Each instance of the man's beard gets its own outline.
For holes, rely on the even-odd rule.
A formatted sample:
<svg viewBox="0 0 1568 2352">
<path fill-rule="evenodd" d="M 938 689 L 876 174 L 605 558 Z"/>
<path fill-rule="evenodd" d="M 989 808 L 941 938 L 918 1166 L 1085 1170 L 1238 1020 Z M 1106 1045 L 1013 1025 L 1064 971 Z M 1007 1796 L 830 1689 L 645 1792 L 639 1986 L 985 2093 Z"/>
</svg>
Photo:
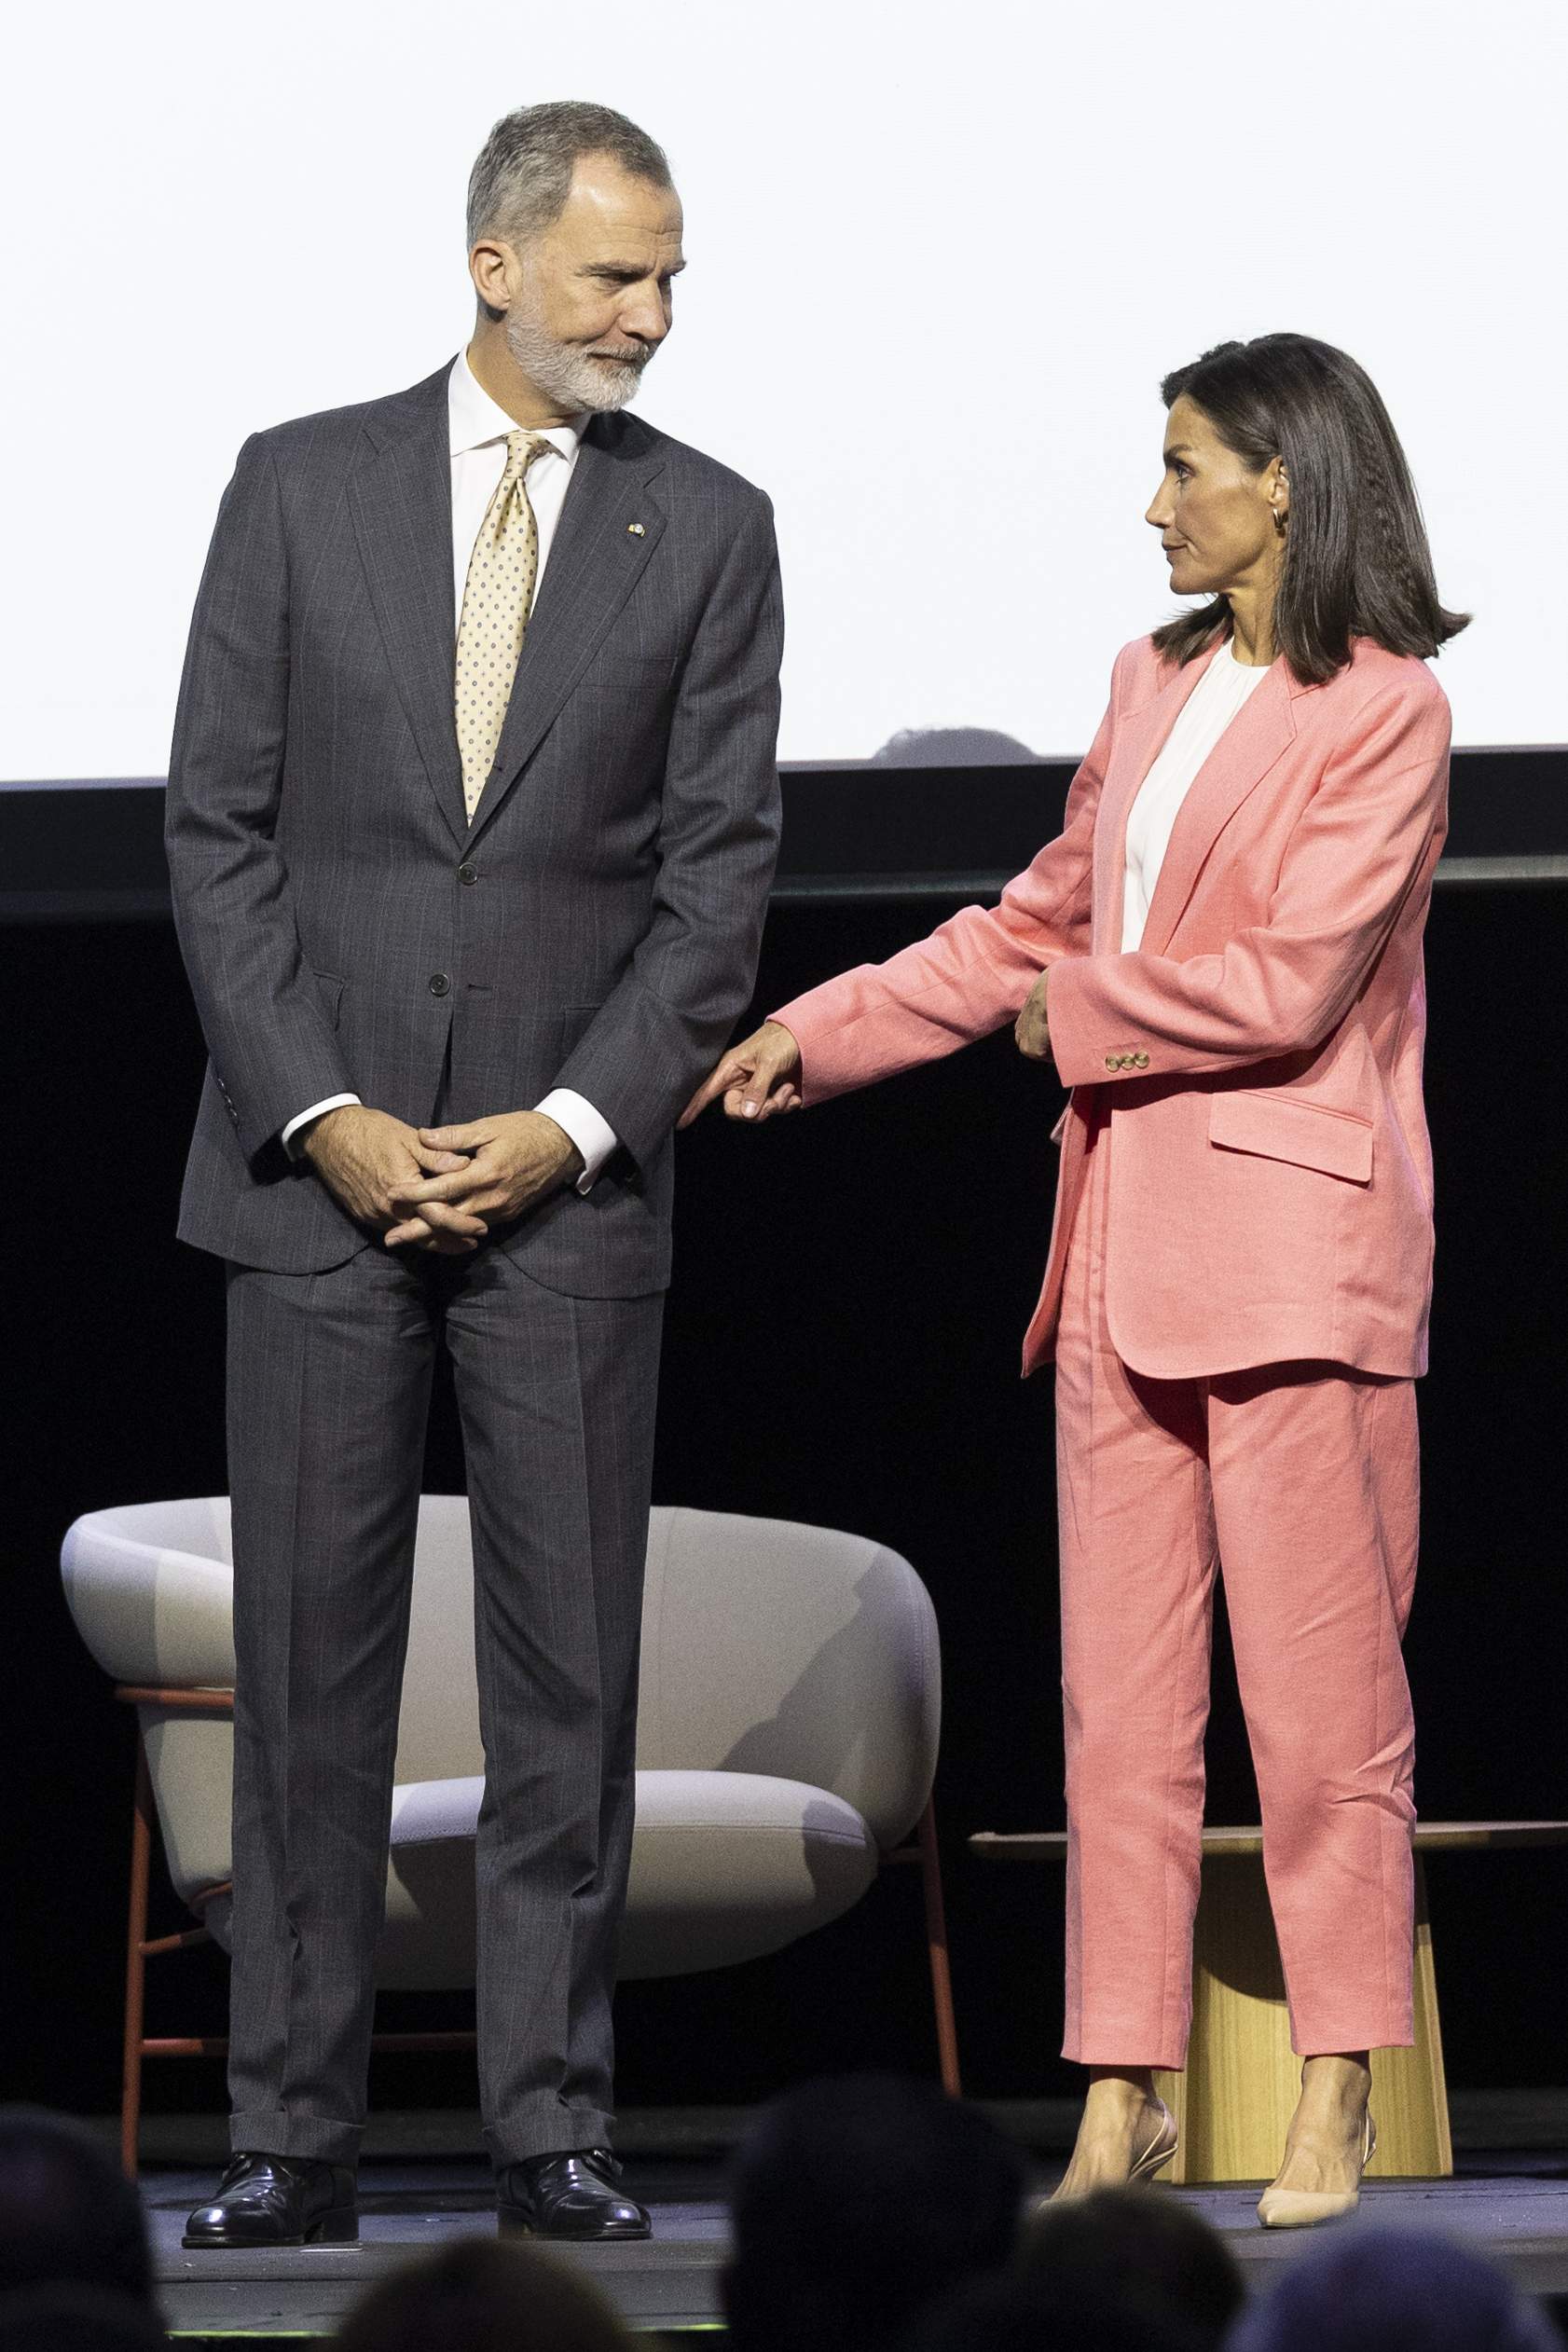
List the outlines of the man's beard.
<svg viewBox="0 0 1568 2352">
<path fill-rule="evenodd" d="M 580 347 L 563 343 L 548 333 L 537 317 L 520 307 L 513 307 L 506 317 L 505 335 L 511 357 L 534 387 L 565 413 L 589 412 L 609 413 L 619 409 L 634 396 L 653 347 L 640 345 L 634 356 L 614 360 L 596 355 Z"/>
</svg>

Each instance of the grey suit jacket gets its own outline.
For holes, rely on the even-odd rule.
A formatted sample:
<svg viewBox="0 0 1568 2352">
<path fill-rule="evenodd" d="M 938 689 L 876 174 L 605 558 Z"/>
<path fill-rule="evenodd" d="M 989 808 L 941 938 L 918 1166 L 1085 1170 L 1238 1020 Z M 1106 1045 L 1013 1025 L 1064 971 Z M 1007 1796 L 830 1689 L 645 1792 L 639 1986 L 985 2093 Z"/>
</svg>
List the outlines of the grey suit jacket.
<svg viewBox="0 0 1568 2352">
<path fill-rule="evenodd" d="M 499 750 L 472 826 L 466 820 L 455 728 L 447 365 L 406 393 L 286 423 L 247 441 L 225 496 L 195 611 L 171 755 L 166 835 L 179 937 L 211 1056 L 181 1203 L 181 1237 L 242 1264 L 282 1272 L 323 1271 L 368 1244 L 311 1170 L 283 1154 L 279 1131 L 311 1102 L 349 1090 L 413 1124 L 431 1120 L 445 1066 L 452 1120 L 530 1107 L 557 1083 L 581 1092 L 612 1124 L 624 1147 L 587 1197 L 566 1190 L 496 1238 L 546 1285 L 579 1296 L 636 1296 L 667 1282 L 673 1120 L 719 1053 L 750 993 L 779 830 L 776 751 L 782 620 L 771 509 L 763 494 L 716 462 L 629 416 L 595 419 L 585 436 L 524 644 Z"/>
</svg>

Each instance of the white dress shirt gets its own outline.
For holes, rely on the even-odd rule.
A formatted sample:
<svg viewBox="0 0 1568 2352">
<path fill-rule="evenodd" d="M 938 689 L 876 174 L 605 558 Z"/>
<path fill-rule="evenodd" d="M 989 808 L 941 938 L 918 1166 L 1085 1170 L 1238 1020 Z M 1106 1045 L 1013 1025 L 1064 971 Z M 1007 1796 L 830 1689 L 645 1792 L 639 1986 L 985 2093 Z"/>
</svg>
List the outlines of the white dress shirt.
<svg viewBox="0 0 1568 2352">
<path fill-rule="evenodd" d="M 1175 720 L 1171 732 L 1139 790 L 1129 814 L 1126 835 L 1121 953 L 1137 951 L 1176 817 L 1190 788 L 1229 726 L 1268 672 L 1268 666 L 1253 667 L 1238 662 L 1229 640 L 1217 649 Z"/>
<path fill-rule="evenodd" d="M 468 566 L 478 531 L 501 481 L 506 461 L 506 438 L 518 425 L 481 387 L 463 354 L 460 352 L 447 379 L 455 615 L 461 615 Z M 584 413 L 557 427 L 533 430 L 559 458 L 538 457 L 528 474 L 528 494 L 536 520 L 539 546 L 535 588 L 536 600 L 588 417 Z M 564 1130 L 585 1162 L 576 1190 L 586 1194 L 619 1143 L 614 1130 L 591 1103 L 571 1090 L 555 1089 L 536 1107 Z M 294 1140 L 309 1121 L 334 1107 L 361 1101 L 356 1093 L 345 1093 L 323 1099 L 298 1114 L 281 1131 L 283 1146 L 294 1157 Z"/>
</svg>

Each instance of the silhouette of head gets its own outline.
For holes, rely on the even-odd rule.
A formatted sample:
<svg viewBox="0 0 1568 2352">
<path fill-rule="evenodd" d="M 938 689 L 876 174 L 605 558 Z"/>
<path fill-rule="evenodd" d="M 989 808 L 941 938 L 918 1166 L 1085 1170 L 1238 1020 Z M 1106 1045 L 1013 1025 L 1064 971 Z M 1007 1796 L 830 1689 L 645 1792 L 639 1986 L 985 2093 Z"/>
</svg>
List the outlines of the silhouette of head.
<svg viewBox="0 0 1568 2352">
<path fill-rule="evenodd" d="M 1500 2268 L 1464 2247 L 1421 2232 L 1355 2229 L 1314 2249 L 1286 2272 L 1272 2290 L 1243 2316 L 1230 2341 L 1233 2352 L 1561 2352 L 1561 2339 L 1546 2316 L 1521 2295 Z"/>
<path fill-rule="evenodd" d="M 514 2239 L 464 2238 L 417 2258 L 378 2280 L 353 2306 L 335 2340 L 339 2352 L 629 2352 L 630 2340 L 614 2310 L 590 2279 L 542 2248 Z"/>
<path fill-rule="evenodd" d="M 0 2109 L 0 2290 L 76 2283 L 119 2292 L 149 2307 L 155 2299 L 151 2261 L 141 2199 L 106 2147 L 78 2123 L 43 2109 L 16 2106 Z"/>
<path fill-rule="evenodd" d="M 1025 2178 L 1022 2153 L 975 2111 L 918 2082 L 868 2074 L 807 2085 L 766 2108 L 736 2165 L 733 2194 L 734 2252 L 722 2283 L 734 2352 L 869 2352 L 899 2340 L 916 2313 L 967 2279 L 1008 2263 L 1014 2249 Z"/>
<path fill-rule="evenodd" d="M 0 2291 L 0 2352 L 167 2352 L 168 2338 L 158 2316 L 147 2303 L 126 2292 L 94 2286 L 55 2283 Z"/>
<path fill-rule="evenodd" d="M 1097 2312 L 1085 2305 L 1067 2312 L 1042 2300 L 1036 2279 L 1008 2276 L 973 2282 L 938 2306 L 905 2339 L 910 2352 L 1203 2352 L 1213 2340 L 1191 2331 L 1179 2315 L 1112 2303 Z"/>
<path fill-rule="evenodd" d="M 1176 2199 L 1139 2189 L 1107 2188 L 1079 2199 L 1041 2206 L 1025 2227 L 1018 2266 L 1038 2315 L 1064 2322 L 1119 2310 L 1181 2322 L 1198 2344 L 1217 2347 L 1245 2299 L 1240 2274 L 1221 2237 L 1201 2216 Z"/>
</svg>

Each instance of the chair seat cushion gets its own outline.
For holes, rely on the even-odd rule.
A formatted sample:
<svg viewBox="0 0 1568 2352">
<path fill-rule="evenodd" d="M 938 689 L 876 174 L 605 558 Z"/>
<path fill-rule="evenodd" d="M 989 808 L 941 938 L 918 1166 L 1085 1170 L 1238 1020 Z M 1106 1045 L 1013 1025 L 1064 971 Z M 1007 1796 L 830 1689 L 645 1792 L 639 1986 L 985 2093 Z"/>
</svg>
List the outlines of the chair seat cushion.
<svg viewBox="0 0 1568 2352">
<path fill-rule="evenodd" d="M 861 1814 L 839 1796 L 792 1780 L 735 1771 L 651 1770 L 637 1774 L 638 1809 L 626 1920 L 617 1972 L 624 1978 L 670 1975 L 716 1967 L 773 1952 L 846 1913 L 866 1892 L 880 1868 L 876 1843 Z"/>
<path fill-rule="evenodd" d="M 830 1793 L 793 1781 L 739 1772 L 663 1770 L 637 1774 L 637 1819 L 618 1974 L 623 1978 L 695 1973 L 768 1954 L 848 1911 L 874 1879 L 880 1863 L 874 1838 L 858 1810 Z M 400 1785 L 394 1792 L 386 1926 L 377 1961 L 376 1983 L 390 1988 L 420 1989 L 473 1987 L 475 1962 L 474 1847 L 484 1781 L 475 1776 Z M 213 1904 L 206 1917 L 220 1943 L 228 1942 L 228 1905 Z"/>
</svg>

